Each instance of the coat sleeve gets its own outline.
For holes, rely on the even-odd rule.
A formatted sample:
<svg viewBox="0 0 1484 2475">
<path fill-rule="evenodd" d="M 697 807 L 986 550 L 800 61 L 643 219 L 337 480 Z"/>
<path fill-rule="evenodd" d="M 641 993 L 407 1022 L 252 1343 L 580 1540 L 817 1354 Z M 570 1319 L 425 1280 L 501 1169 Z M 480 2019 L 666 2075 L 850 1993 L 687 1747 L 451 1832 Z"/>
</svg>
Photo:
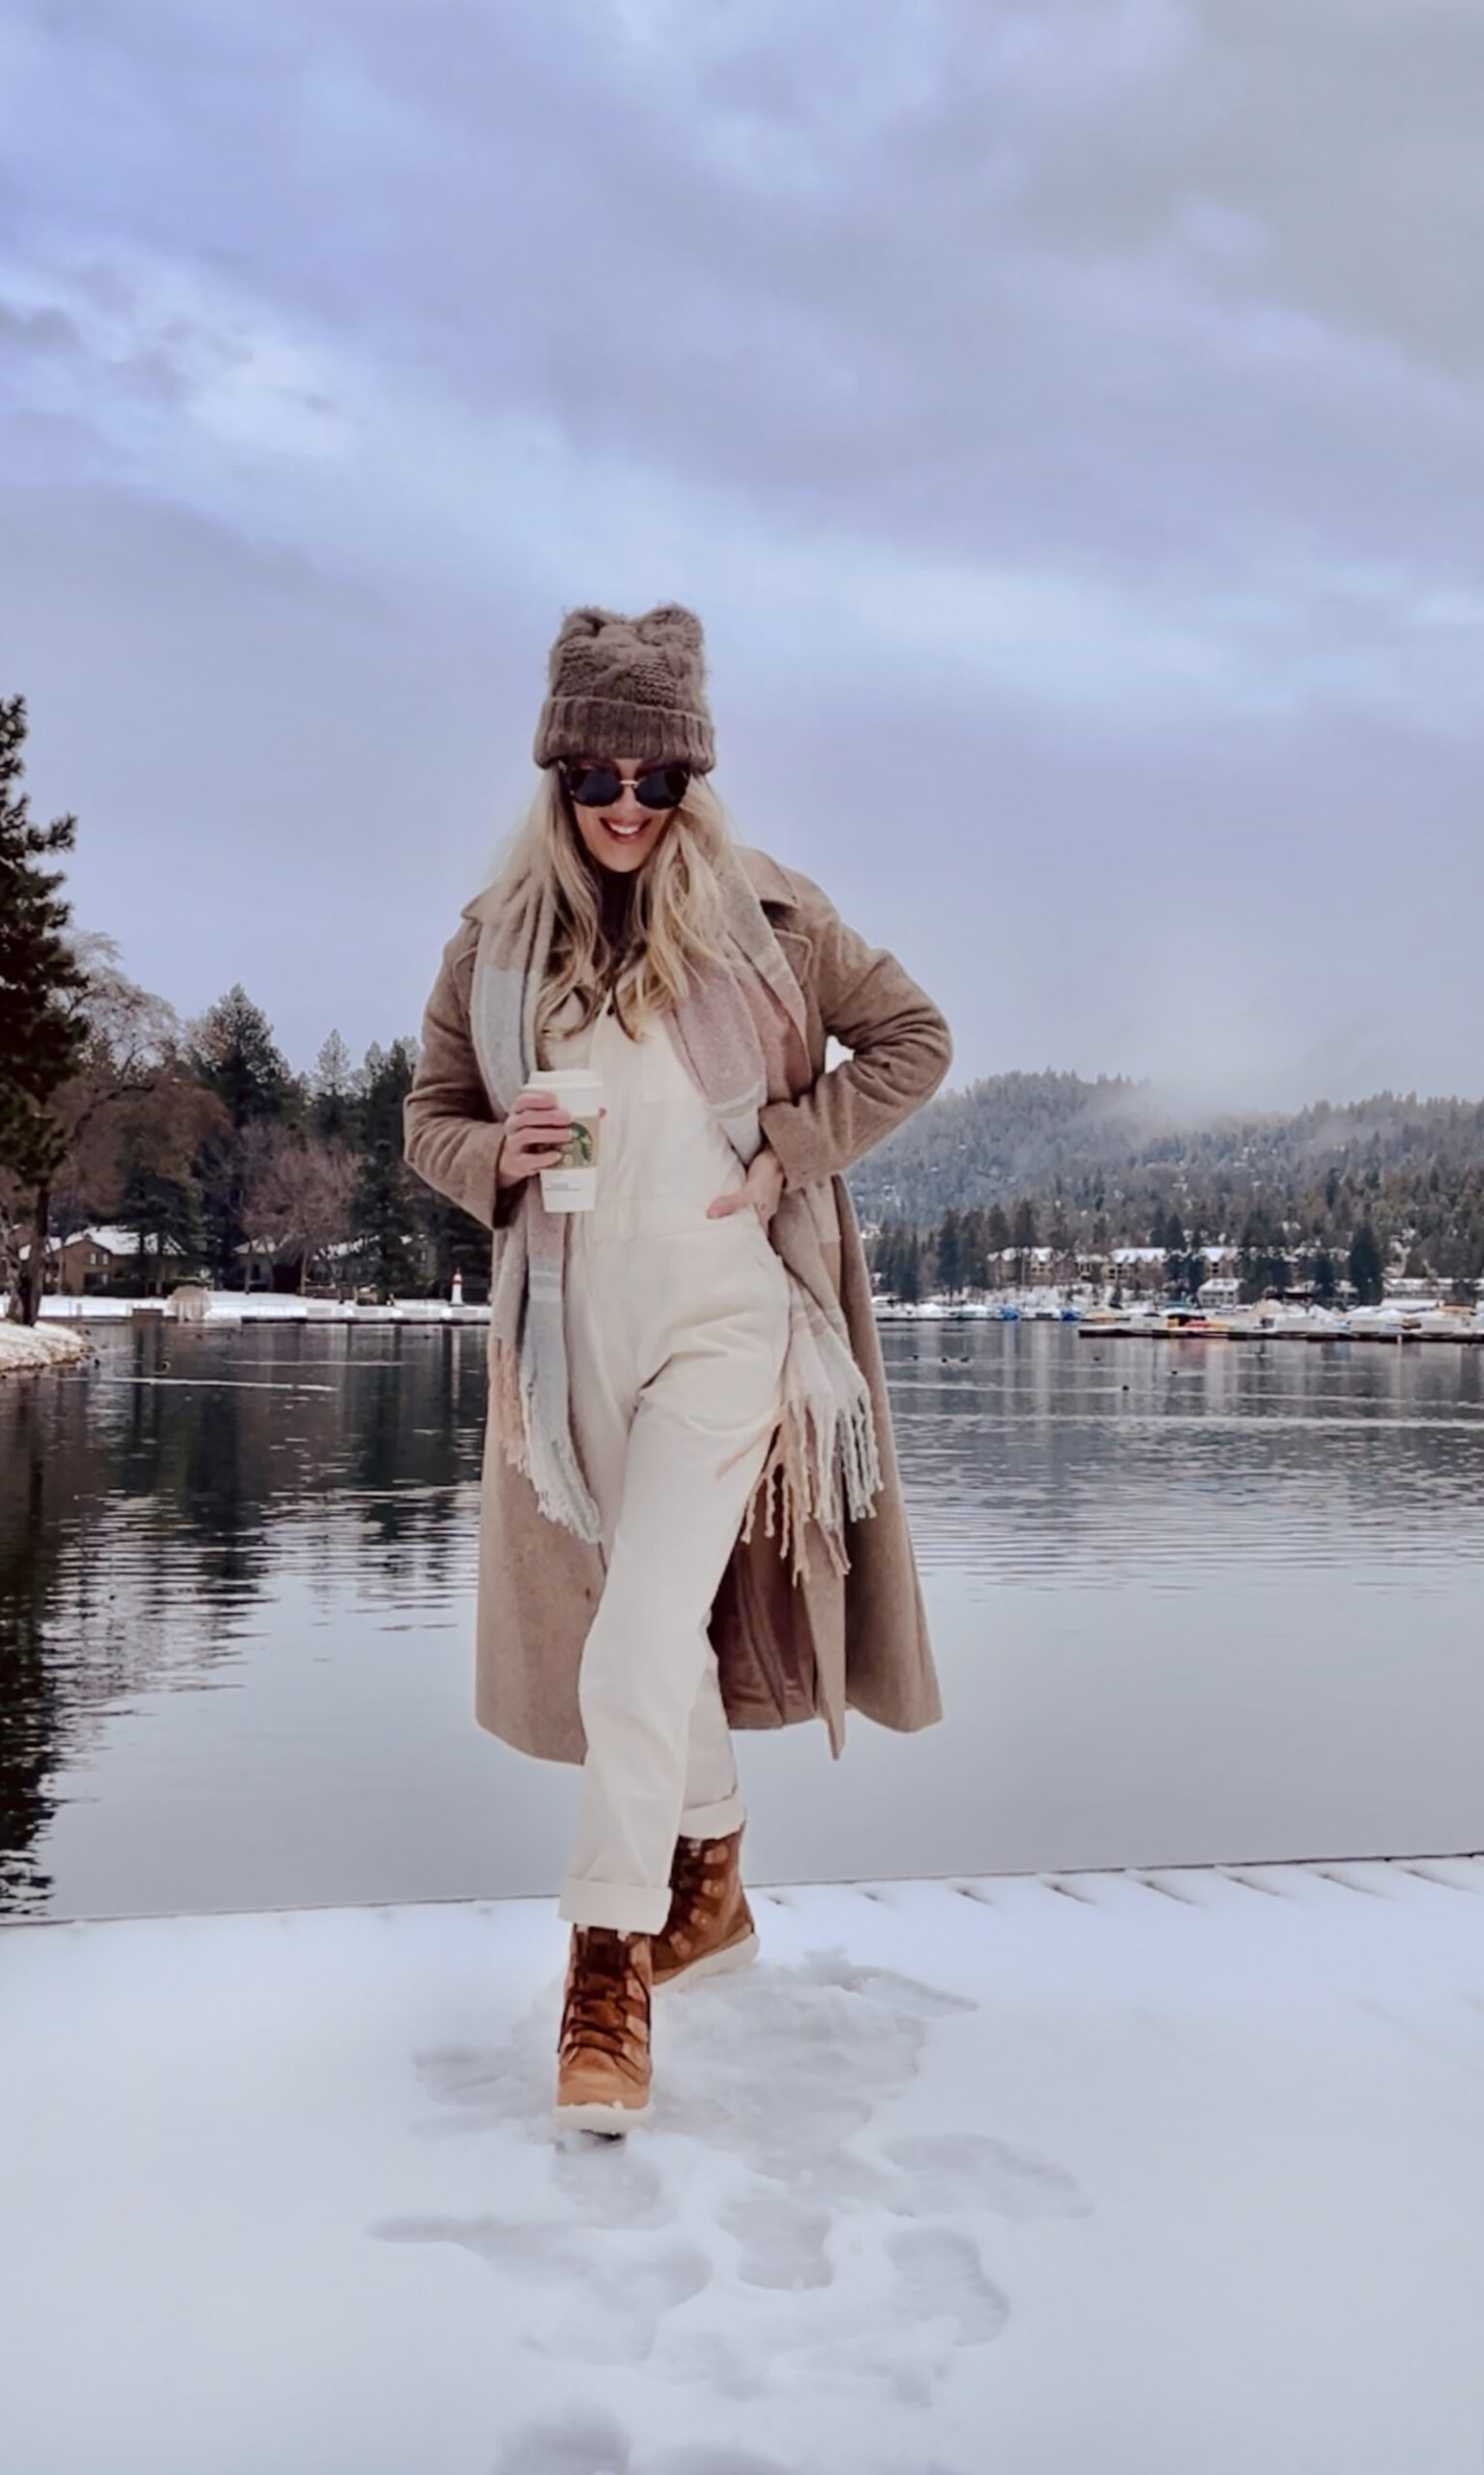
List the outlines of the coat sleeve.
<svg viewBox="0 0 1484 2475">
<path fill-rule="evenodd" d="M 824 894 L 805 880 L 795 879 L 802 895 L 800 923 L 813 946 L 815 992 L 825 1031 L 853 1052 L 844 1063 L 819 1075 L 810 1090 L 794 1099 L 771 1103 L 761 1112 L 762 1132 L 783 1167 L 788 1190 L 843 1173 L 928 1099 L 944 1079 L 951 1059 L 951 1037 L 944 1015 L 888 951 L 871 946 L 843 921 Z"/>
<path fill-rule="evenodd" d="M 469 1025 L 469 992 L 478 930 L 466 925 L 449 944 L 423 1016 L 418 1065 L 403 1110 L 404 1150 L 408 1163 L 424 1182 L 488 1228 L 509 1215 L 509 1198 L 497 1193 L 496 1176 L 504 1136 L 504 1124 L 494 1117 L 476 1059 Z"/>
</svg>

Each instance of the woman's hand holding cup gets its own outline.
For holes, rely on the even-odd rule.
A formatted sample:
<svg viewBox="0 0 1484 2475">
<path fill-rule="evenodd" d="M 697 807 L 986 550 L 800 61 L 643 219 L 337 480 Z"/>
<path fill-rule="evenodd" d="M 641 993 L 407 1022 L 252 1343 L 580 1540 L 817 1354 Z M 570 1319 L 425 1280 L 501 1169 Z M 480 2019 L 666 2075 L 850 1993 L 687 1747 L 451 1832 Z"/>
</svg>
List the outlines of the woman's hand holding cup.
<svg viewBox="0 0 1484 2475">
<path fill-rule="evenodd" d="M 506 1189 L 539 1173 L 542 1205 L 548 1212 L 588 1211 L 595 1208 L 597 1174 L 598 1123 L 603 1114 L 600 1076 L 588 1067 L 534 1070 L 508 1116 L 497 1179 Z"/>
<path fill-rule="evenodd" d="M 507 1119 L 497 1170 L 497 1185 L 506 1189 L 560 1162 L 573 1123 L 567 1108 L 548 1091 L 527 1089 L 519 1092 Z"/>
</svg>

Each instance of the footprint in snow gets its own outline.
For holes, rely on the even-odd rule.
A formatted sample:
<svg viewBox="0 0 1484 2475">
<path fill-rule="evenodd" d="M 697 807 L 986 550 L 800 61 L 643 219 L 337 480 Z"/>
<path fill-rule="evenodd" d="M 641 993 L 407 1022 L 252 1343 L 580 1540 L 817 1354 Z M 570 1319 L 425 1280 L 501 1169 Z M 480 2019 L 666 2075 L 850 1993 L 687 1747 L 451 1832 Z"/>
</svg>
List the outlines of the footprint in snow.
<svg viewBox="0 0 1484 2475">
<path fill-rule="evenodd" d="M 532 2425 L 509 2436 L 495 2465 L 494 2475 L 795 2475 L 779 2461 L 729 2446 L 681 2446 L 634 2460 L 629 2437 L 621 2425 L 604 2415 L 580 2412 L 556 2422 Z"/>
<path fill-rule="evenodd" d="M 416 2069 L 424 2088 L 439 2107 L 447 2110 L 419 2126 L 425 2136 L 469 2136 L 512 2124 L 528 2136 L 549 2137 L 555 2040 L 555 2017 L 540 2005 L 519 2021 L 502 2046 L 492 2049 L 449 2048 L 416 2056 Z"/>
<path fill-rule="evenodd" d="M 1091 2206 L 1073 2178 L 1057 2165 L 985 2136 L 965 2134 L 905 2137 L 885 2142 L 883 2153 L 905 2178 L 905 2189 L 887 2202 L 895 2213 L 907 2215 L 951 2215 L 966 2208 L 985 2210 L 1016 2223 L 1087 2214 Z"/>
<path fill-rule="evenodd" d="M 853 1966 L 837 1951 L 811 1955 L 794 1968 L 759 1968 L 688 1991 L 664 2007 L 665 2045 L 657 2057 L 664 2091 L 655 2111 L 664 2128 L 694 2137 L 712 2148 L 742 2153 L 756 2170 L 825 2200 L 864 2195 L 873 2172 L 844 2151 L 845 2140 L 864 2127 L 884 2102 L 904 2092 L 916 2075 L 930 2021 L 975 2007 L 971 2003 L 885 1969 Z"/>
<path fill-rule="evenodd" d="M 927 2402 L 957 2350 L 995 2339 L 1010 2311 L 962 2227 L 912 2223 L 982 2212 L 1016 2222 L 1081 2214 L 1088 2206 L 1074 2180 L 1056 2165 L 977 2133 L 895 2136 L 875 2158 L 856 2154 L 856 2138 L 913 2084 L 932 2022 L 975 2005 L 887 1968 L 856 1966 L 839 1952 L 816 1952 L 791 1967 L 766 1965 L 688 1991 L 657 2016 L 655 2136 L 613 2146 L 554 2139 L 548 2115 L 556 1987 L 496 2050 L 448 2050 L 422 2057 L 422 2082 L 451 2125 L 514 2140 L 518 2214 L 404 2217 L 372 2229 L 389 2241 L 456 2243 L 497 2271 L 533 2352 L 588 2364 L 631 2365 L 743 2402 L 772 2387 L 777 2367 L 812 2357 L 822 2373 L 867 2379 L 911 2403 Z M 498 2475 L 788 2475 L 762 2459 L 681 2451 L 654 2460 L 608 2421 L 533 2427 L 509 2445 Z M 705 2215 L 732 2243 L 718 2250 L 684 2239 L 676 2222 L 691 2211 L 685 2157 L 703 2151 L 713 2194 Z M 866 2303 L 858 2281 L 872 2250 L 888 2285 Z M 862 2211 L 880 2211 L 896 2226 L 866 2239 Z M 834 2234 L 842 2220 L 856 2224 L 842 2249 Z"/>
<path fill-rule="evenodd" d="M 823 2210 L 800 2207 L 775 2184 L 754 2183 L 724 2203 L 718 2213 L 718 2223 L 739 2244 L 738 2273 L 743 2283 L 757 2287 L 789 2290 L 826 2286 L 833 2274 L 825 2251 L 832 2220 Z"/>
<path fill-rule="evenodd" d="M 604 2415 L 578 2412 L 555 2422 L 529 2426 L 509 2437 L 496 2462 L 495 2475 L 627 2475 L 631 2464 L 629 2439 L 623 2428 Z"/>
<path fill-rule="evenodd" d="M 444 2243 L 467 2250 L 509 2278 L 521 2293 L 526 2313 L 526 2341 L 535 2352 L 605 2364 L 644 2363 L 652 2356 L 660 2325 L 667 2315 L 706 2287 L 713 2272 L 709 2257 L 695 2246 L 677 2242 L 597 2243 L 588 2228 L 500 2220 L 492 2217 L 428 2216 L 384 2220 L 369 2230 L 381 2240 L 412 2244 Z"/>
<path fill-rule="evenodd" d="M 997 2338 L 1010 2314 L 1006 2298 L 984 2277 L 977 2249 L 969 2237 L 949 2229 L 917 2229 L 888 2236 L 886 2246 L 914 2316 L 929 2320 L 947 2315 L 957 2321 L 959 2344 L 975 2345 Z"/>
<path fill-rule="evenodd" d="M 579 2136 L 552 2148 L 549 2171 L 552 2185 L 568 2205 L 574 2217 L 590 2228 L 641 2230 L 657 2228 L 673 2220 L 676 2208 L 657 2169 L 637 2141 L 594 2141 Z"/>
<path fill-rule="evenodd" d="M 745 2156 L 756 2169 L 825 2203 L 880 2196 L 881 2171 L 849 2154 L 843 2144 L 887 2100 L 903 2093 L 916 2074 L 930 2022 L 975 2008 L 966 2000 L 881 1967 L 858 1966 L 831 1951 L 812 1954 L 795 1967 L 761 1967 L 684 1992 L 657 2012 L 655 2126 Z M 554 2004 L 536 2006 L 499 2049 L 448 2049 L 419 2057 L 419 2078 L 440 2110 L 423 2130 L 469 2135 L 510 2127 L 532 2141 L 553 2142 L 550 2116 Z M 583 2169 L 578 2164 L 564 2189 L 575 2199 Z"/>
<path fill-rule="evenodd" d="M 685 2445 L 634 2459 L 628 2433 L 606 2415 L 579 2412 L 555 2422 L 529 2425 L 509 2436 L 496 2462 L 492 2475 L 817 2475 L 817 2468 L 787 2468 L 777 2460 L 727 2445 Z M 952 2475 L 936 2460 L 924 2467 L 915 2461 L 910 2475 Z M 896 2475 L 909 2475 L 904 2467 Z"/>
<path fill-rule="evenodd" d="M 658 2458 L 646 2458 L 634 2470 L 634 2475 L 797 2475 L 797 2470 L 786 2469 L 778 2460 L 724 2446 L 719 2448 L 704 2447 L 664 2451 Z"/>
</svg>

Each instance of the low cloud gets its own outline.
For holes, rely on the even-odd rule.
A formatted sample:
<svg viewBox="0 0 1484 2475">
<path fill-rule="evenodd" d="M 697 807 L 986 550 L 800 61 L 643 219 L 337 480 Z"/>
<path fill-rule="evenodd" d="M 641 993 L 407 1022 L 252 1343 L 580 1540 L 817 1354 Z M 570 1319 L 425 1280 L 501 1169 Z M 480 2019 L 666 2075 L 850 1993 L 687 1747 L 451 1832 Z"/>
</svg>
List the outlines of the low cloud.
<svg viewBox="0 0 1484 2475">
<path fill-rule="evenodd" d="M 563 605 L 684 596 L 708 618 L 727 777 L 744 832 L 815 868 L 946 997 L 966 1075 L 1026 1063 L 1250 1081 L 1253 1099 L 1304 1097 L 1310 1077 L 1469 1087 L 1484 1021 L 1461 919 L 1480 888 L 1473 774 L 1484 731 L 1483 162 L 1474 127 L 1484 33 L 1473 0 L 844 0 L 698 10 L 678 0 L 553 0 L 538 11 L 306 0 L 206 13 L 183 0 L 17 0 L 0 31 L 9 148 L 0 216 L 0 659 L 33 703 L 36 765 L 54 802 L 83 811 L 77 882 L 151 979 L 189 1005 L 244 977 L 303 1058 L 334 1018 L 366 1039 L 406 1027 L 457 905 L 519 804 L 544 646 Z M 306 979 L 278 907 L 348 921 L 344 962 Z M 421 803 L 437 817 L 438 865 L 403 868 Z"/>
</svg>

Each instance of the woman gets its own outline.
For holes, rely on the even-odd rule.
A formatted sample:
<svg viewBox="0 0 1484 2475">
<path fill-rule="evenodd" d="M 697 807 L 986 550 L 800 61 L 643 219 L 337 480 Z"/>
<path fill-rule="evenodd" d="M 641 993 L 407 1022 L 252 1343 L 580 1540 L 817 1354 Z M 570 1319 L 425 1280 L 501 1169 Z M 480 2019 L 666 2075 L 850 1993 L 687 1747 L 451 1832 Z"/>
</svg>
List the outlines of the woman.
<svg viewBox="0 0 1484 2475">
<path fill-rule="evenodd" d="M 893 959 L 849 930 L 810 881 L 733 843 L 706 780 L 715 758 L 697 620 L 671 605 L 631 621 L 596 608 L 573 612 L 557 636 L 534 753 L 545 778 L 502 879 L 467 907 L 429 1001 L 406 1120 L 407 1158 L 426 1182 L 493 1229 L 490 1410 L 480 1518 L 478 1717 L 529 1753 L 583 1763 L 577 1839 L 560 1907 L 572 1932 L 558 2053 L 557 2119 L 567 2126 L 623 2132 L 649 2110 L 651 1989 L 746 1961 L 757 1947 L 738 1862 L 742 1826 L 730 1730 L 823 1716 L 837 1754 L 847 1702 L 898 1730 L 930 1724 L 940 1707 L 896 1471 L 867 1273 L 842 1173 L 936 1089 L 950 1058 L 944 1018 Z M 561 1216 L 544 1208 L 538 1173 L 557 1164 L 571 1121 L 552 1092 L 526 1088 L 533 1069 L 576 1065 L 601 1076 L 603 1108 L 595 1208 Z M 826 1072 L 829 1034 L 853 1054 Z"/>
</svg>

